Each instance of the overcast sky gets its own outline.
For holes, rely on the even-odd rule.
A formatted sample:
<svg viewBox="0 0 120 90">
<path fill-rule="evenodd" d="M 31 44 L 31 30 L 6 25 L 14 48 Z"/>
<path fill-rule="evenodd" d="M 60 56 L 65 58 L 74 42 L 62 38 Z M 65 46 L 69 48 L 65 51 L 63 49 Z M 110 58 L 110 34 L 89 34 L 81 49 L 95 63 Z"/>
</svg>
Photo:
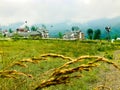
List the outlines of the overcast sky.
<svg viewBox="0 0 120 90">
<path fill-rule="evenodd" d="M 28 21 L 29 24 L 40 23 L 55 23 L 67 21 L 84 23 L 85 22 L 90 21 L 88 20 L 93 20 L 101 18 L 111 18 L 115 17 L 120 16 L 120 0 L 0 0 L 0 25 L 4 25 L 13 23 L 20 22 Z"/>
</svg>

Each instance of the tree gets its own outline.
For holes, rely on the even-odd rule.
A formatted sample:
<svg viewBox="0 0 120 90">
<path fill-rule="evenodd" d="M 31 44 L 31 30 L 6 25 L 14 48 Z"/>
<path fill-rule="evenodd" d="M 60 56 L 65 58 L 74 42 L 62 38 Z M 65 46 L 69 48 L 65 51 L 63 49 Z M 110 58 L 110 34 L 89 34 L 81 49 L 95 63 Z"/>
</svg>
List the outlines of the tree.
<svg viewBox="0 0 120 90">
<path fill-rule="evenodd" d="M 118 35 L 116 33 L 114 36 L 115 41 L 118 37 Z"/>
<path fill-rule="evenodd" d="M 63 35 L 60 31 L 58 34 L 60 39 L 61 37 L 62 39 Z"/>
<path fill-rule="evenodd" d="M 78 26 L 72 26 L 72 31 L 76 31 L 80 29 L 79 28 Z"/>
<path fill-rule="evenodd" d="M 29 30 L 29 28 L 26 24 L 25 29 L 26 30 L 30 31 Z"/>
<path fill-rule="evenodd" d="M 32 26 L 31 29 L 31 31 L 37 31 L 38 28 L 34 26 Z"/>
<path fill-rule="evenodd" d="M 9 28 L 9 33 L 12 33 L 13 32 L 11 28 Z"/>
<path fill-rule="evenodd" d="M 87 30 L 88 38 L 91 39 L 93 38 L 93 29 L 90 28 Z"/>
<path fill-rule="evenodd" d="M 101 30 L 99 29 L 98 29 L 94 31 L 94 39 L 100 39 L 101 34 Z"/>
</svg>

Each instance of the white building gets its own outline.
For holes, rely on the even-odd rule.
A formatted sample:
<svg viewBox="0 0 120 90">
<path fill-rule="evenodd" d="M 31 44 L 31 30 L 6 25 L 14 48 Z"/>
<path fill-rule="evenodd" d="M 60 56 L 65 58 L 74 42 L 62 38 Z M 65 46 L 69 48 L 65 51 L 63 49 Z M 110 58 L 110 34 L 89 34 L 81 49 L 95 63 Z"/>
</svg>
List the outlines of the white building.
<svg viewBox="0 0 120 90">
<path fill-rule="evenodd" d="M 115 39 L 118 40 L 120 40 L 120 38 Z"/>
<path fill-rule="evenodd" d="M 72 32 L 68 32 L 63 35 L 63 39 L 68 40 L 77 40 L 75 39 L 83 40 L 84 38 L 84 33 L 80 31 L 70 31 Z"/>
</svg>

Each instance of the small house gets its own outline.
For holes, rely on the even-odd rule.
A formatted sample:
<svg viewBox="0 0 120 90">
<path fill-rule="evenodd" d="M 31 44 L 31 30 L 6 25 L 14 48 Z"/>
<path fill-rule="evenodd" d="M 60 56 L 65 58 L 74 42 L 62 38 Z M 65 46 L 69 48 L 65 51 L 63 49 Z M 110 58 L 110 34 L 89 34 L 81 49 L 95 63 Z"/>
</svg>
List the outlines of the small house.
<svg viewBox="0 0 120 90">
<path fill-rule="evenodd" d="M 18 35 L 26 38 L 31 37 L 36 37 L 45 38 L 49 38 L 49 34 L 48 30 L 39 29 L 36 31 L 32 31 L 21 29 L 17 29 L 16 32 Z"/>
<path fill-rule="evenodd" d="M 27 38 L 30 37 L 36 37 L 45 38 L 49 38 L 49 33 L 47 29 L 45 28 L 39 28 L 35 31 L 29 30 L 29 26 L 28 28 L 27 23 L 24 24 L 17 29 L 16 28 L 16 33 L 20 36 Z"/>
<path fill-rule="evenodd" d="M 80 40 L 83 40 L 84 38 L 84 33 L 80 31 L 70 31 L 72 32 L 67 32 L 63 35 L 63 39 L 66 40 L 78 40 L 76 39 Z"/>
<path fill-rule="evenodd" d="M 41 28 L 41 29 L 36 30 L 41 33 L 42 38 L 49 38 L 49 33 L 47 29 L 45 29 Z"/>
</svg>

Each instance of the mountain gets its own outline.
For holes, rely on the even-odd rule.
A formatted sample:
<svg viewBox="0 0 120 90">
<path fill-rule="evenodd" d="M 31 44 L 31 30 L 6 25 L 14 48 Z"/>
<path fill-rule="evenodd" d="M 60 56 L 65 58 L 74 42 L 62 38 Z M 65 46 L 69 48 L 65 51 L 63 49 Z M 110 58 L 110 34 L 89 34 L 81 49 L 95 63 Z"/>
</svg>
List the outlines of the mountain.
<svg viewBox="0 0 120 90">
<path fill-rule="evenodd" d="M 93 30 L 100 29 L 102 33 L 102 37 L 106 37 L 106 33 L 107 33 L 105 29 L 106 26 L 110 26 L 111 28 L 111 32 L 110 32 L 112 37 L 115 37 L 113 36 L 118 35 L 120 38 L 120 17 L 118 17 L 110 19 L 106 18 L 100 19 L 92 21 L 86 23 L 86 27 L 88 28 L 92 28 Z"/>
<path fill-rule="evenodd" d="M 25 23 L 22 22 L 18 22 L 16 23 L 10 24 L 6 26 L 1 26 L 0 28 L 3 30 L 8 30 L 10 28 L 14 30 L 15 30 L 19 27 Z"/>
<path fill-rule="evenodd" d="M 102 37 L 104 38 L 106 37 L 106 33 L 107 33 L 105 29 L 106 26 L 110 26 L 111 28 L 111 32 L 110 32 L 112 37 L 115 37 L 113 36 L 118 35 L 120 38 L 120 15 L 119 17 L 111 18 L 112 19 L 106 18 L 104 18 L 90 21 L 86 23 L 80 24 L 82 23 L 78 23 L 67 21 L 66 22 L 51 24 L 53 23 L 49 24 L 44 24 L 48 30 L 49 30 L 50 36 L 51 37 L 58 37 L 58 34 L 59 32 L 64 33 L 70 31 L 71 31 L 72 26 L 77 26 L 79 27 L 81 31 L 85 33 L 85 36 L 87 36 L 87 29 L 92 28 L 93 30 L 100 29 L 102 33 Z M 14 30 L 24 24 L 25 23 L 19 22 L 17 23 L 16 23 L 6 26 L 1 26 L 2 30 L 8 29 L 11 28 Z M 33 24 L 36 26 L 41 27 L 43 24 Z"/>
<path fill-rule="evenodd" d="M 112 37 L 112 38 L 116 35 L 120 37 L 120 17 L 115 17 L 117 18 L 110 18 L 112 19 L 104 18 L 95 20 L 87 22 L 88 23 L 82 23 L 84 24 L 79 23 L 67 22 L 54 24 L 52 28 L 48 28 L 48 31 L 49 29 L 53 37 L 54 36 L 58 36 L 59 31 L 60 32 L 64 33 L 68 31 L 71 31 L 72 26 L 78 26 L 79 27 L 81 31 L 85 33 L 85 36 L 87 36 L 87 30 L 90 28 L 94 29 L 92 30 L 100 29 L 102 34 L 101 35 L 102 38 L 105 38 L 107 33 L 105 29 L 106 26 L 110 26 L 111 28 L 111 32 L 110 33 Z"/>
</svg>

